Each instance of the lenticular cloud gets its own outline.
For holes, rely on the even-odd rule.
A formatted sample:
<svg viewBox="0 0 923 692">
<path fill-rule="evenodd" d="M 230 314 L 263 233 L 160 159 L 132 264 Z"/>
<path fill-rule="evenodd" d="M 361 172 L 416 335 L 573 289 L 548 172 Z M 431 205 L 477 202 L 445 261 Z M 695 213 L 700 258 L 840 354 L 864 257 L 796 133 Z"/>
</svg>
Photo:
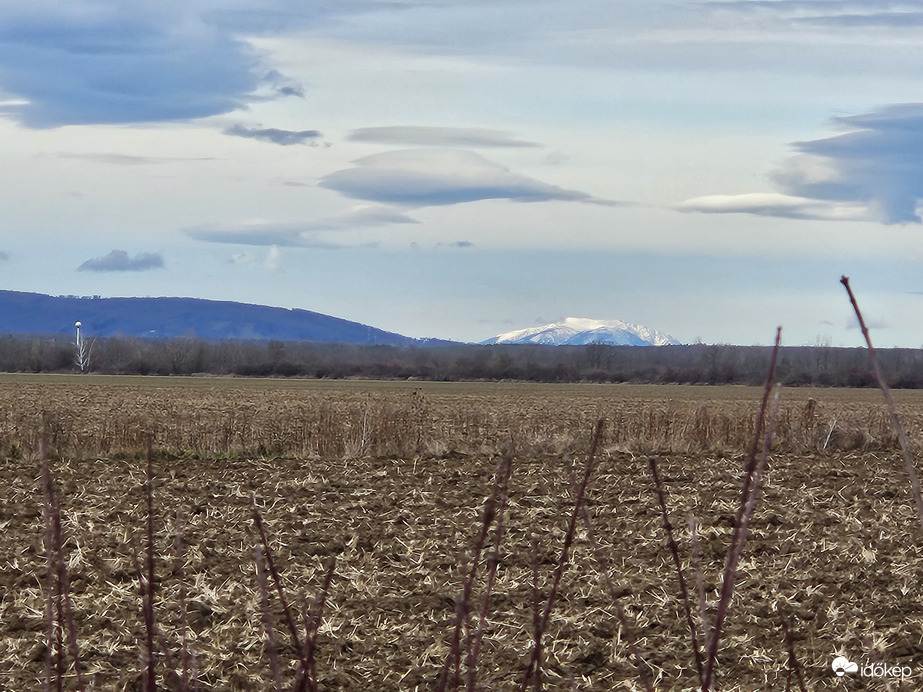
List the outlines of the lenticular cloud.
<svg viewBox="0 0 923 692">
<path fill-rule="evenodd" d="M 923 104 L 916 103 L 889 106 L 872 113 L 838 118 L 834 121 L 848 131 L 832 137 L 795 144 L 802 155 L 791 160 L 787 166 L 775 176 L 776 182 L 788 193 L 796 196 L 834 202 L 857 202 L 867 205 L 870 217 L 888 224 L 921 222 L 918 205 L 923 196 Z"/>
<path fill-rule="evenodd" d="M 491 199 L 507 199 L 523 202 L 559 200 L 570 201 L 596 201 L 587 194 L 554 186 L 513 172 L 473 152 L 465 150 L 432 148 L 399 150 L 368 156 L 355 161 L 356 167 L 333 172 L 319 183 L 348 197 L 383 203 L 423 206 L 447 205 Z"/>
</svg>

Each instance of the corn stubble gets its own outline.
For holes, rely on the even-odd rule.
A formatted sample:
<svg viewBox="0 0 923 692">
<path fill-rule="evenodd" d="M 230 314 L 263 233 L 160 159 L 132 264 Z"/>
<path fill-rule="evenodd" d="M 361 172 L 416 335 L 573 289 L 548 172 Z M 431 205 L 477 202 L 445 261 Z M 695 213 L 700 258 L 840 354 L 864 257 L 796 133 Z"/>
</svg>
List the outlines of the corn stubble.
<svg viewBox="0 0 923 692">
<path fill-rule="evenodd" d="M 353 690 L 837 689 L 846 684 L 829 671 L 833 653 L 919 668 L 923 661 L 923 622 L 917 588 L 923 573 L 912 493 L 888 409 L 831 392 L 785 392 L 779 403 L 759 405 L 760 392 L 663 389 L 620 397 L 618 388 L 495 388 L 387 390 L 370 383 L 367 389 L 142 388 L 21 385 L 2 387 L 0 486 L 2 490 L 0 689 Z M 920 433 L 923 399 L 903 408 L 906 431 Z M 38 452 L 42 432 L 31 425 L 45 411 L 47 447 Z M 670 518 L 691 517 L 693 530 L 677 530 Z"/>
</svg>

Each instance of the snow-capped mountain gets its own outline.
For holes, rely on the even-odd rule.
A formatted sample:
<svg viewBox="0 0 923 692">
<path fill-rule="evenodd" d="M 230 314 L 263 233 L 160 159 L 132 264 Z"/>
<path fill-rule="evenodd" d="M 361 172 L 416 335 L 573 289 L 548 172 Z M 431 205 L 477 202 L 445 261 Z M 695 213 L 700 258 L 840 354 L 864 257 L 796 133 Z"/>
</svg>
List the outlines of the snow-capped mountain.
<svg viewBox="0 0 923 692">
<path fill-rule="evenodd" d="M 556 345 L 575 345 L 596 344 L 641 346 L 680 345 L 678 341 L 668 334 L 644 326 L 631 324 L 618 320 L 609 321 L 570 317 L 558 322 L 546 325 L 503 333 L 481 342 L 483 344 L 533 344 Z"/>
</svg>

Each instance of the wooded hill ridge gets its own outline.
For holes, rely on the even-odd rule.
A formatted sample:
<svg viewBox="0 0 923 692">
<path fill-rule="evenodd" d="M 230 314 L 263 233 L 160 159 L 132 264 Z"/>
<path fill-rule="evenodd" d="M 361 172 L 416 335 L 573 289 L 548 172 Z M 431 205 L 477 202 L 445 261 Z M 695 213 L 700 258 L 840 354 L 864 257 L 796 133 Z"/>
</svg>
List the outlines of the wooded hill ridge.
<svg viewBox="0 0 923 692">
<path fill-rule="evenodd" d="M 414 343 L 414 339 L 363 324 L 302 309 L 290 309 L 235 302 L 176 297 L 109 298 L 97 297 L 57 296 L 0 290 L 0 334 L 50 334 L 73 335 L 75 321 L 81 321 L 85 334 L 101 337 L 119 336 L 145 338 L 193 338 L 207 340 L 241 339 L 330 342 L 400 345 Z"/>
</svg>

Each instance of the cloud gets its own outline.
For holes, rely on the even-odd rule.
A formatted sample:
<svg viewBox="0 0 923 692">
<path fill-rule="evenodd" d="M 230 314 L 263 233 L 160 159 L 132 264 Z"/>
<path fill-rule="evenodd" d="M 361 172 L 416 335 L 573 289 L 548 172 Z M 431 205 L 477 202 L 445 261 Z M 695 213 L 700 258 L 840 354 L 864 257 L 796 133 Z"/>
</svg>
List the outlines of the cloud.
<svg viewBox="0 0 923 692">
<path fill-rule="evenodd" d="M 409 146 L 488 147 L 535 147 L 540 146 L 533 142 L 515 139 L 507 133 L 496 130 L 472 128 L 429 127 L 419 126 L 388 126 L 356 129 L 348 136 L 348 140 Z"/>
<path fill-rule="evenodd" d="M 288 96 L 300 98 L 304 98 L 305 94 L 302 86 L 275 70 L 272 70 L 265 76 L 264 81 L 269 84 L 275 93 L 280 96 Z"/>
<path fill-rule="evenodd" d="M 835 118 L 833 122 L 843 130 L 843 134 L 792 144 L 798 154 L 790 158 L 770 177 L 782 193 L 753 193 L 741 195 L 713 195 L 687 200 L 677 206 L 679 210 L 712 213 L 744 213 L 802 219 L 877 221 L 886 224 L 921 223 L 919 208 L 923 195 L 923 103 L 907 103 L 887 106 L 871 113 Z"/>
<path fill-rule="evenodd" d="M 10 257 L 10 255 L 8 252 L 0 251 L 0 262 L 2 262 L 9 261 Z"/>
<path fill-rule="evenodd" d="M 348 197 L 389 204 L 417 206 L 449 205 L 491 199 L 507 199 L 520 202 L 535 202 L 556 200 L 601 203 L 607 203 L 584 193 L 547 184 L 515 173 L 473 152 L 453 149 L 407 149 L 378 154 L 358 159 L 354 168 L 337 171 L 326 176 L 320 182 L 321 186 L 338 192 Z"/>
<path fill-rule="evenodd" d="M 216 159 L 212 157 L 158 157 L 129 155 L 109 153 L 57 153 L 55 158 L 81 160 L 116 165 L 153 165 L 166 163 L 183 162 L 212 161 Z"/>
<path fill-rule="evenodd" d="M 270 128 L 249 128 L 241 124 L 237 124 L 224 130 L 225 134 L 239 137 L 255 139 L 285 146 L 308 143 L 316 146 L 316 140 L 322 136 L 318 130 L 309 130 L 295 131 Z"/>
<path fill-rule="evenodd" d="M 11 3 L 0 4 L 0 89 L 23 102 L 5 106 L 3 110 L 26 126 L 42 128 L 76 124 L 125 123 L 184 120 L 229 112 L 246 104 L 261 84 L 258 54 L 246 43 L 208 18 L 203 2 L 166 2 L 148 6 L 142 3 L 104 3 L 74 0 L 64 3 L 38 1 L 28 6 Z"/>
<path fill-rule="evenodd" d="M 923 25 L 923 12 L 915 12 L 902 11 L 896 12 L 861 13 L 797 18 L 793 20 L 795 23 L 836 28 L 876 27 L 889 28 L 901 28 L 918 27 Z"/>
<path fill-rule="evenodd" d="M 475 243 L 465 240 L 460 241 L 456 241 L 447 243 L 437 243 L 435 246 L 436 249 L 446 248 L 453 249 L 466 249 L 470 248 L 475 247 Z"/>
<path fill-rule="evenodd" d="M 249 253 L 245 252 L 235 254 L 230 258 L 228 259 L 228 263 L 236 265 L 247 265 L 253 263 L 253 256 Z"/>
<path fill-rule="evenodd" d="M 261 246 L 303 246 L 309 244 L 304 235 L 306 229 L 304 224 L 297 224 L 277 222 L 245 222 L 233 224 L 220 224 L 202 225 L 183 229 L 184 233 L 194 239 L 207 242 L 228 243 Z"/>
<path fill-rule="evenodd" d="M 163 257 L 158 253 L 141 253 L 131 257 L 123 250 L 114 250 L 104 256 L 87 260 L 78 267 L 78 271 L 111 272 L 116 271 L 120 272 L 129 271 L 145 271 L 164 267 Z"/>
<path fill-rule="evenodd" d="M 677 210 L 687 212 L 720 213 L 743 213 L 797 219 L 828 220 L 867 220 L 867 208 L 860 204 L 835 204 L 814 199 L 790 196 L 778 193 L 749 193 L 734 195 L 713 195 L 698 197 L 687 200 L 676 206 Z"/>
<path fill-rule="evenodd" d="M 923 196 L 923 103 L 889 105 L 872 113 L 836 118 L 834 122 L 848 131 L 832 137 L 794 144 L 802 156 L 793 158 L 773 177 L 778 185 L 788 193 L 820 200 L 866 204 L 872 217 L 886 224 L 921 222 L 917 204 Z"/>
<path fill-rule="evenodd" d="M 278 245 L 271 245 L 263 264 L 264 268 L 275 273 L 284 273 L 285 271 L 281 251 Z"/>
<path fill-rule="evenodd" d="M 395 224 L 418 224 L 416 220 L 397 209 L 378 205 L 362 205 L 342 214 L 314 221 L 298 222 L 247 221 L 232 223 L 203 225 L 182 229 L 186 235 L 200 241 L 260 246 L 332 248 L 342 248 L 346 245 L 319 240 L 316 236 L 324 231 L 345 231 L 354 229 L 385 226 Z"/>
</svg>

